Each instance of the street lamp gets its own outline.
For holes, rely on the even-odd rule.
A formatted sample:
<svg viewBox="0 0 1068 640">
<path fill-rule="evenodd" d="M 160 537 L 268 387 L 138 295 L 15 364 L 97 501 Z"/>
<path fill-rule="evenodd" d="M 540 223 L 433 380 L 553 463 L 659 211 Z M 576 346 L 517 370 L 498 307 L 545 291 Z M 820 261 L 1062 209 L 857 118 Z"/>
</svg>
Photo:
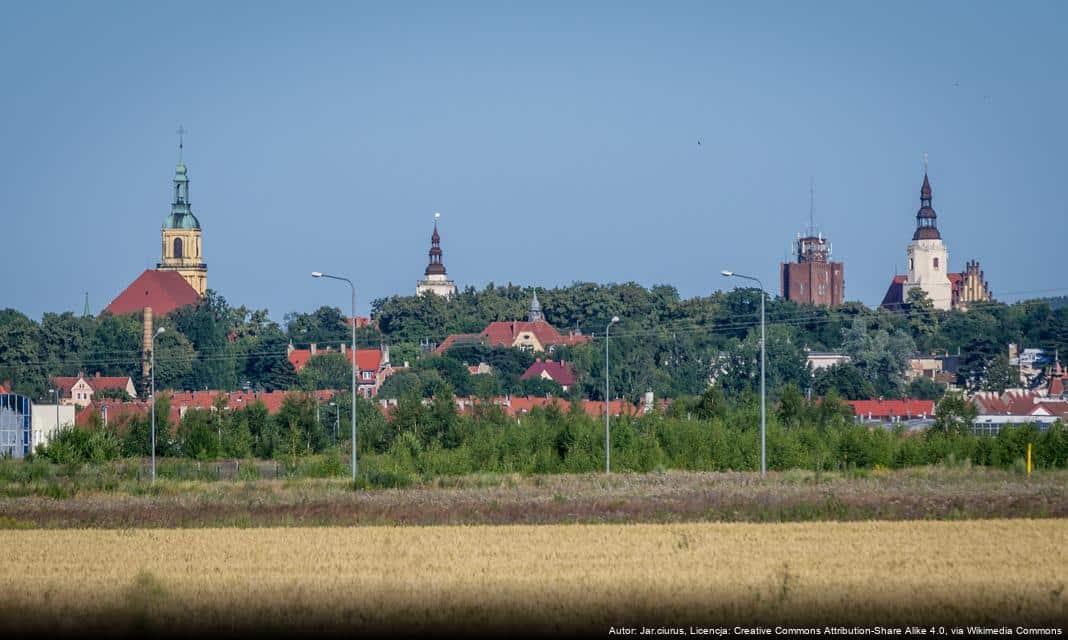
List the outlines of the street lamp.
<svg viewBox="0 0 1068 640">
<path fill-rule="evenodd" d="M 765 335 L 765 292 L 762 282 L 757 278 L 740 274 L 724 269 L 721 274 L 726 277 L 737 277 L 754 281 L 759 285 L 761 292 L 761 408 L 761 476 L 766 476 L 766 398 L 765 375 L 766 344 Z"/>
<path fill-rule="evenodd" d="M 353 482 L 355 482 L 357 469 L 356 438 L 356 406 L 357 380 L 356 375 L 357 359 L 355 335 L 356 331 L 356 321 L 355 288 L 351 280 L 344 278 L 315 271 L 311 275 L 316 278 L 328 278 L 347 282 L 351 290 L 351 308 L 352 342 L 351 346 L 352 402 L 351 410 L 352 416 L 352 457 L 351 461 Z"/>
<path fill-rule="evenodd" d="M 151 404 L 151 470 L 152 482 L 154 483 L 156 479 L 156 414 L 155 409 L 154 358 L 155 350 L 154 346 L 155 342 L 155 338 L 166 331 L 164 327 L 160 327 L 151 337 L 150 362 L 150 370 L 151 374 L 150 378 L 151 390 L 150 400 Z"/>
<path fill-rule="evenodd" d="M 340 417 L 340 408 L 336 402 L 332 401 L 329 404 L 330 406 L 335 407 L 336 420 L 334 434 L 334 442 L 336 446 L 337 440 L 339 431 Z"/>
<path fill-rule="evenodd" d="M 619 316 L 613 316 L 606 326 L 605 339 L 605 384 L 606 388 L 605 395 L 605 409 L 606 439 L 605 450 L 606 466 L 605 468 L 606 474 L 610 473 L 610 428 L 609 424 L 610 414 L 610 406 L 609 401 L 610 397 L 609 380 L 609 353 L 608 346 L 609 330 L 611 325 L 619 322 Z"/>
</svg>

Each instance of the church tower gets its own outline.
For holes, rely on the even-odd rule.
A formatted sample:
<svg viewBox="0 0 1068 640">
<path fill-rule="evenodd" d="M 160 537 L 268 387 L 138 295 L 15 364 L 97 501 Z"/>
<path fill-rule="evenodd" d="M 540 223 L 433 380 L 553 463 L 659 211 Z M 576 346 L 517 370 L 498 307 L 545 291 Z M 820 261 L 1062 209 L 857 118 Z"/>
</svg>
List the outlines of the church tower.
<svg viewBox="0 0 1068 640">
<path fill-rule="evenodd" d="M 161 230 L 162 242 L 162 261 L 156 265 L 158 270 L 167 271 L 177 271 L 202 298 L 207 288 L 207 265 L 203 262 L 202 249 L 202 231 L 198 220 L 191 211 L 189 196 L 189 181 L 186 167 L 181 157 L 182 145 L 180 141 L 180 150 L 179 161 L 173 181 L 173 194 L 172 211 L 165 219 Z"/>
<path fill-rule="evenodd" d="M 902 288 L 902 299 L 907 302 L 909 290 L 919 287 L 926 292 L 935 309 L 948 310 L 952 307 L 953 295 L 952 286 L 948 273 L 948 251 L 937 228 L 937 216 L 931 205 L 932 199 L 932 191 L 926 170 L 921 190 L 921 206 L 916 216 L 917 224 L 913 240 L 907 247 L 907 259 L 908 269 L 906 278 Z"/>
<path fill-rule="evenodd" d="M 424 273 L 425 278 L 417 283 L 416 295 L 422 295 L 426 293 L 431 293 L 448 299 L 457 292 L 453 280 L 447 279 L 446 270 L 442 262 L 442 251 L 440 247 L 440 236 L 438 231 L 437 222 L 440 217 L 440 213 L 435 213 L 434 230 L 431 239 L 431 248 L 429 252 L 429 263 Z"/>
<path fill-rule="evenodd" d="M 528 322 L 534 323 L 535 322 L 545 322 L 544 317 L 542 312 L 540 303 L 538 299 L 535 291 L 533 295 L 528 314 Z"/>
</svg>

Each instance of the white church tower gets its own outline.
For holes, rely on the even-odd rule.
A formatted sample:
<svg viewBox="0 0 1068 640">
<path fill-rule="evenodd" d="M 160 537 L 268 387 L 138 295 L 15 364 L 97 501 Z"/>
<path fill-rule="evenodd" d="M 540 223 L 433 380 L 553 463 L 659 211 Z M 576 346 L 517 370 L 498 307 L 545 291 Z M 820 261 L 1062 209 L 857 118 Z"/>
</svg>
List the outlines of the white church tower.
<svg viewBox="0 0 1068 640">
<path fill-rule="evenodd" d="M 442 262 L 442 251 L 440 247 L 440 237 L 437 226 L 437 222 L 440 217 L 440 213 L 435 213 L 435 220 L 434 229 L 431 240 L 431 248 L 429 252 L 429 263 L 424 273 L 425 278 L 417 283 L 416 294 L 421 295 L 431 293 L 449 299 L 456 293 L 455 283 L 447 277 L 446 270 Z"/>
<path fill-rule="evenodd" d="M 950 310 L 952 302 L 952 285 L 947 274 L 948 264 L 948 251 L 937 228 L 937 216 L 931 205 L 932 192 L 926 170 L 921 191 L 921 206 L 916 216 L 917 228 L 907 250 L 908 272 L 902 291 L 902 299 L 907 301 L 909 290 L 919 287 L 926 292 L 935 309 Z"/>
</svg>

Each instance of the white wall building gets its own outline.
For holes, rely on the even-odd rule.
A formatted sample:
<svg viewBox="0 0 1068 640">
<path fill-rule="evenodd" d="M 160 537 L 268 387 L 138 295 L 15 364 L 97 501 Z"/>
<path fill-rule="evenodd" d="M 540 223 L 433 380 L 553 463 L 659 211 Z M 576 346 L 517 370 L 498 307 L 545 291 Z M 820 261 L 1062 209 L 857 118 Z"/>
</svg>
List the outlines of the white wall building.
<svg viewBox="0 0 1068 640">
<path fill-rule="evenodd" d="M 75 405 L 67 404 L 59 404 L 57 413 L 57 405 L 33 404 L 31 408 L 31 424 L 32 436 L 31 449 L 35 450 L 40 445 L 47 445 L 55 435 L 59 428 L 75 425 Z"/>
</svg>

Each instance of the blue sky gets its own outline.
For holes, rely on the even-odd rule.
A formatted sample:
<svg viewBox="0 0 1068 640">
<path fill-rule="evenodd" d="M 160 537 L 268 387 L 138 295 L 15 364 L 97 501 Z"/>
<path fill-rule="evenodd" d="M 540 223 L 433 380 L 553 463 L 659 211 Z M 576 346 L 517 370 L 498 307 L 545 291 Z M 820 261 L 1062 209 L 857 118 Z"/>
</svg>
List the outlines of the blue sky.
<svg viewBox="0 0 1068 640">
<path fill-rule="evenodd" d="M 915 222 L 925 152 L 929 154 L 934 203 L 954 271 L 978 258 L 996 297 L 1008 299 L 1065 293 L 1066 196 L 1068 5 L 1060 2 L 432 3 L 48 3 L 8 5 L 0 29 L 0 141 L 3 294 L 0 303 L 38 318 L 45 311 L 81 310 L 86 290 L 95 314 L 159 256 L 159 227 L 169 208 L 179 122 L 185 127 L 192 207 L 202 223 L 209 284 L 234 304 L 270 309 L 272 317 L 325 304 L 348 306 L 345 287 L 309 278 L 313 269 L 347 275 L 357 282 L 360 314 L 378 297 L 411 293 L 425 266 L 433 212 L 440 211 L 445 266 L 460 286 L 510 282 L 549 287 L 580 281 L 674 284 L 686 298 L 734 285 L 717 275 L 724 267 L 758 276 L 777 293 L 779 264 L 793 236 L 808 223 L 810 178 L 815 183 L 815 218 L 846 267 L 846 298 L 877 305 L 895 267 L 901 272 Z"/>
</svg>

